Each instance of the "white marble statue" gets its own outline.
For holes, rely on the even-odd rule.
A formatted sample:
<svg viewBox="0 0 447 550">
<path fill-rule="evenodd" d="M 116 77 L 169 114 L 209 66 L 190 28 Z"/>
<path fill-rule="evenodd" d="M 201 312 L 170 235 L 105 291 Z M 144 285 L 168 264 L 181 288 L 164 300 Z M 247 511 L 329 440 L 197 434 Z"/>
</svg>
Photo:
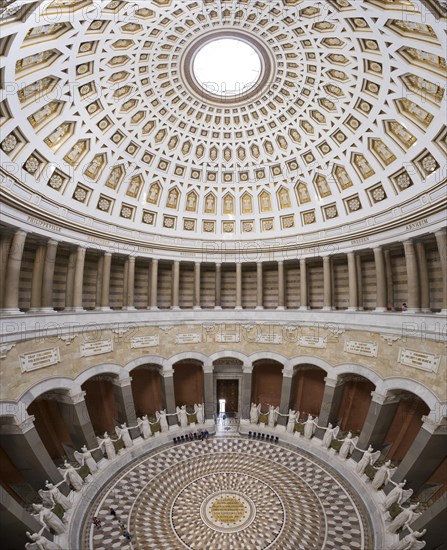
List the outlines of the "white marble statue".
<svg viewBox="0 0 447 550">
<path fill-rule="evenodd" d="M 250 413 L 250 423 L 255 424 L 257 424 L 259 418 L 260 410 L 260 405 L 257 405 L 254 403 L 251 404 Z"/>
<path fill-rule="evenodd" d="M 66 496 L 62 494 L 58 487 L 46 480 L 45 485 L 47 490 L 42 489 L 38 491 L 38 492 L 44 503 L 50 506 L 54 506 L 58 504 L 66 511 L 70 509 L 72 505 L 70 501 Z"/>
<path fill-rule="evenodd" d="M 137 419 L 138 426 L 141 434 L 144 439 L 148 439 L 152 436 L 152 432 L 149 421 L 147 415 L 145 415 L 140 418 Z"/>
<path fill-rule="evenodd" d="M 355 470 L 360 475 L 364 473 L 367 466 L 372 465 L 377 461 L 380 456 L 380 451 L 374 452 L 373 447 L 370 445 L 366 451 L 363 451 L 363 456 L 357 464 Z"/>
<path fill-rule="evenodd" d="M 163 433 L 168 431 L 169 430 L 169 426 L 167 420 L 167 415 L 165 410 L 159 410 L 161 411 L 156 411 L 156 417 L 158 424 L 159 422 L 161 432 Z"/>
<path fill-rule="evenodd" d="M 125 448 L 129 448 L 133 446 L 133 441 L 130 435 L 129 430 L 126 423 L 122 423 L 120 427 L 115 427 L 115 431 L 118 437 L 121 438 L 124 444 Z"/>
<path fill-rule="evenodd" d="M 186 407 L 184 404 L 183 406 L 179 407 L 177 405 L 176 409 L 178 421 L 180 425 L 182 428 L 186 428 L 188 425 L 188 421 Z"/>
<path fill-rule="evenodd" d="M 289 433 L 293 433 L 295 432 L 295 428 L 296 422 L 299 417 L 299 412 L 294 411 L 296 410 L 289 409 L 287 426 L 286 427 L 286 431 Z"/>
<path fill-rule="evenodd" d="M 196 416 L 198 425 L 199 424 L 204 424 L 205 420 L 204 413 L 204 408 L 203 404 L 196 404 L 194 405 L 194 409 Z"/>
<path fill-rule="evenodd" d="M 395 533 L 406 524 L 410 524 L 414 522 L 421 514 L 420 512 L 415 512 L 415 510 L 419 504 L 417 503 L 411 505 L 407 508 L 403 509 L 393 520 L 388 527 L 388 532 Z"/>
<path fill-rule="evenodd" d="M 339 452 L 339 456 L 344 459 L 347 459 L 353 451 L 354 450 L 358 440 L 358 437 L 352 437 L 352 433 L 350 432 L 349 432 L 346 437 L 345 439 L 341 440 L 343 442 Z"/>
<path fill-rule="evenodd" d="M 396 470 L 396 468 L 390 468 L 391 460 L 388 460 L 378 469 L 376 473 L 372 482 L 372 487 L 377 490 L 378 490 L 390 480 L 393 474 Z"/>
<path fill-rule="evenodd" d="M 313 436 L 315 432 L 317 426 L 318 418 L 314 419 L 313 415 L 312 417 L 309 413 L 308 418 L 304 424 L 304 434 L 305 438 L 310 440 Z"/>
<path fill-rule="evenodd" d="M 273 405 L 269 405 L 268 420 L 268 425 L 270 428 L 274 428 L 276 423 L 277 417 L 279 410 L 277 406 L 276 409 Z"/>
<path fill-rule="evenodd" d="M 59 535 L 65 532 L 65 527 L 62 521 L 59 517 L 50 510 L 46 508 L 40 504 L 32 504 L 33 507 L 36 513 L 32 514 L 41 524 L 49 529 L 53 530 L 55 534 Z"/>
<path fill-rule="evenodd" d="M 322 445 L 328 449 L 331 447 L 332 440 L 337 437 L 338 434 L 341 427 L 337 426 L 334 428 L 332 424 L 330 422 L 325 430 L 325 433 L 322 440 Z"/>
<path fill-rule="evenodd" d="M 388 494 L 382 504 L 383 509 L 387 510 L 396 502 L 401 505 L 410 498 L 413 493 L 413 489 L 403 490 L 406 483 L 406 479 L 404 481 L 397 484 Z"/>
<path fill-rule="evenodd" d="M 33 543 L 25 543 L 25 549 L 28 550 L 34 549 L 43 550 L 62 550 L 59 545 L 49 540 L 40 533 L 34 533 L 32 534 L 28 531 L 25 533 L 32 542 Z"/>
<path fill-rule="evenodd" d="M 420 550 L 426 546 L 426 542 L 417 540 L 426 534 L 426 530 L 425 528 L 422 532 L 415 531 L 411 531 L 410 534 L 402 538 L 402 539 L 390 546 L 388 550 Z"/>
<path fill-rule="evenodd" d="M 86 465 L 92 474 L 98 471 L 98 467 L 96 462 L 91 453 L 88 449 L 86 445 L 81 448 L 81 452 L 75 451 L 74 456 L 78 463 L 82 466 Z"/>
<path fill-rule="evenodd" d="M 103 453 L 105 453 L 108 459 L 111 460 L 115 458 L 116 456 L 116 450 L 113 442 L 108 434 L 108 432 L 105 432 L 103 438 L 103 439 L 97 437 L 98 443 Z"/>
<path fill-rule="evenodd" d="M 67 484 L 72 486 L 75 491 L 78 491 L 82 489 L 84 482 L 81 476 L 77 472 L 75 468 L 65 460 L 64 463 L 64 468 L 58 468 Z"/>
</svg>

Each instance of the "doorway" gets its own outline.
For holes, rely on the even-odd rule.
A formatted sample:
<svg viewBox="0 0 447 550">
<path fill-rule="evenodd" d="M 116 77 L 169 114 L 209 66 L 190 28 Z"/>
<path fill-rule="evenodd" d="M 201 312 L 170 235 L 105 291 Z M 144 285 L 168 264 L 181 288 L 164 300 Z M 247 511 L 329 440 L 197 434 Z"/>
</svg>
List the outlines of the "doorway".
<svg viewBox="0 0 447 550">
<path fill-rule="evenodd" d="M 239 393 L 239 379 L 217 379 L 216 383 L 217 403 L 218 407 L 216 412 L 218 416 L 222 411 L 226 416 L 231 417 L 237 415 L 238 411 Z"/>
</svg>

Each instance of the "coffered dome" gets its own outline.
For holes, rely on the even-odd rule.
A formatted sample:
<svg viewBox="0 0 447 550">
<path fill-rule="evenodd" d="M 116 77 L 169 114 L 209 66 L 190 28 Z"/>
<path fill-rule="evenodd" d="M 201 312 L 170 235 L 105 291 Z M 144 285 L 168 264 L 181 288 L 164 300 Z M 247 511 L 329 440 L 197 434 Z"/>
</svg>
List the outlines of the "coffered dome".
<svg viewBox="0 0 447 550">
<path fill-rule="evenodd" d="M 39 209 L 63 224 L 78 225 L 80 229 L 106 234 L 121 226 L 150 241 L 159 235 L 209 239 L 262 239 L 303 236 L 318 239 L 321 229 L 350 235 L 371 225 L 386 227 L 422 207 L 438 208 L 436 189 L 444 177 L 447 142 L 445 88 L 445 35 L 442 22 L 417 0 L 278 0 L 265 2 L 193 1 L 119 1 L 105 2 L 56 0 L 37 2 L 3 2 L 2 15 L 3 90 L 1 103 L 2 161 L 24 191 L 21 195 L 6 191 L 6 201 L 22 210 Z M 238 41 L 253 50 L 260 66 L 257 78 L 229 95 L 218 81 L 202 86 L 195 71 L 196 56 L 206 46 L 222 39 Z M 414 202 L 416 197 L 431 190 L 430 198 Z"/>
</svg>

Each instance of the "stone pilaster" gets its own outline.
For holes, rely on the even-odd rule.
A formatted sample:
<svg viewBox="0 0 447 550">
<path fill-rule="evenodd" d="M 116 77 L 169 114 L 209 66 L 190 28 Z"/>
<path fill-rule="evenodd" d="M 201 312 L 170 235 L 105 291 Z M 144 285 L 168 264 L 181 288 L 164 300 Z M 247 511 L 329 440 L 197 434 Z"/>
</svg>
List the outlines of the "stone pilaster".
<svg viewBox="0 0 447 550">
<path fill-rule="evenodd" d="M 387 309 L 387 285 L 385 264 L 383 250 L 380 246 L 374 249 L 374 253 L 376 273 L 376 305 L 375 312 L 385 312 Z"/>
<path fill-rule="evenodd" d="M 384 251 L 385 266 L 387 285 L 387 309 L 394 311 L 394 285 L 392 268 L 391 255 L 390 250 L 386 249 Z"/>
<path fill-rule="evenodd" d="M 73 307 L 73 302 L 74 282 L 76 263 L 77 252 L 76 249 L 71 249 L 69 255 L 68 263 L 66 280 L 65 299 L 65 309 L 70 311 Z"/>
<path fill-rule="evenodd" d="M 330 256 L 323 256 L 323 276 L 324 280 L 323 299 L 323 311 L 329 311 L 333 310 L 332 297 L 332 264 Z"/>
<path fill-rule="evenodd" d="M 41 305 L 41 312 L 53 312 L 53 286 L 54 274 L 57 250 L 58 243 L 54 240 L 49 240 L 47 244 L 42 280 Z"/>
<path fill-rule="evenodd" d="M 319 424 L 322 426 L 327 426 L 329 422 L 335 425 L 338 418 L 338 413 L 343 395 L 344 387 L 343 383 L 336 379 L 325 377 L 325 386 L 319 417 Z"/>
<path fill-rule="evenodd" d="M 286 307 L 285 300 L 286 302 L 285 295 L 285 284 L 284 265 L 284 261 L 278 261 L 278 305 L 277 310 L 284 310 Z"/>
<path fill-rule="evenodd" d="M 216 405 L 214 401 L 214 372 L 213 365 L 203 365 L 204 383 L 205 417 L 208 421 L 208 419 L 213 419 L 216 409 Z"/>
<path fill-rule="evenodd" d="M 264 309 L 263 304 L 263 266 L 262 262 L 258 262 L 257 265 L 257 297 L 256 310 L 260 310 Z"/>
<path fill-rule="evenodd" d="M 136 424 L 136 415 L 131 384 L 132 378 L 128 377 L 129 378 L 115 379 L 113 382 L 113 388 L 118 417 L 118 421 L 122 423 L 126 422 L 128 426 Z"/>
<path fill-rule="evenodd" d="M 201 310 L 201 262 L 195 262 L 194 267 L 194 286 L 193 309 L 195 310 Z"/>
<path fill-rule="evenodd" d="M 126 291 L 127 289 L 126 304 L 123 309 L 128 311 L 132 311 L 136 309 L 134 303 L 135 274 L 135 264 L 136 260 L 135 256 L 129 256 L 127 264 L 127 286 Z"/>
<path fill-rule="evenodd" d="M 158 310 L 158 259 L 151 259 L 151 265 L 150 288 L 150 310 Z"/>
<path fill-rule="evenodd" d="M 164 369 L 162 375 L 163 387 L 165 398 L 165 405 L 167 414 L 172 414 L 176 412 L 175 398 L 174 385 L 173 375 L 174 373 L 173 369 Z M 168 416 L 168 421 L 169 425 L 177 425 L 177 418 L 174 416 Z"/>
<path fill-rule="evenodd" d="M 33 264 L 33 268 L 31 286 L 31 293 L 30 312 L 36 312 L 40 311 L 42 303 L 42 286 L 44 265 L 45 261 L 46 251 L 47 250 L 45 245 L 39 245 L 36 250 Z"/>
<path fill-rule="evenodd" d="M 237 310 L 241 310 L 242 308 L 242 265 L 240 262 L 236 263 L 236 305 L 235 309 Z"/>
<path fill-rule="evenodd" d="M 84 247 L 79 246 L 77 249 L 76 258 L 75 270 L 74 274 L 73 295 L 73 304 L 72 311 L 83 311 L 82 302 L 83 304 L 83 291 L 84 269 L 86 250 Z"/>
<path fill-rule="evenodd" d="M 421 311 L 427 313 L 431 313 L 430 304 L 430 289 L 428 272 L 425 248 L 424 243 L 420 242 L 416 242 L 416 249 L 417 263 L 419 272 L 420 288 L 420 303 Z"/>
<path fill-rule="evenodd" d="M 356 259 L 355 252 L 348 252 L 347 256 L 348 260 L 348 270 L 349 292 L 349 302 L 348 311 L 358 311 L 358 297 L 357 282 L 356 263 Z"/>
<path fill-rule="evenodd" d="M 42 525 L 27 511 L 2 487 L 0 487 L 0 516 L 2 520 L 3 531 L 2 536 L 2 544 L 4 548 L 24 548 L 26 543 L 30 543 L 30 539 L 26 536 L 26 532 L 35 533 L 39 533 L 42 529 Z M 51 537 L 48 532 L 49 538 Z"/>
<path fill-rule="evenodd" d="M 0 237 L 0 308 L 4 308 L 5 280 L 9 253 L 12 240 L 12 236 L 8 234 L 2 234 Z"/>
<path fill-rule="evenodd" d="M 215 267 L 215 309 L 219 310 L 222 309 L 221 304 L 221 279 L 222 281 L 221 264 L 216 262 Z"/>
<path fill-rule="evenodd" d="M 101 294 L 101 298 L 100 307 L 101 311 L 110 311 L 110 278 L 111 272 L 112 254 L 107 252 L 106 252 L 103 257 L 102 281 Z"/>
<path fill-rule="evenodd" d="M 412 313 L 420 312 L 420 288 L 419 273 L 414 244 L 411 238 L 404 242 L 404 246 L 407 271 L 407 285 L 408 291 L 407 308 L 407 312 Z"/>
<path fill-rule="evenodd" d="M 61 397 L 59 403 L 59 409 L 74 445 L 75 449 L 79 450 L 83 445 L 87 445 L 88 449 L 97 447 L 97 442 L 94 430 L 91 422 L 86 403 L 84 398 L 85 392 L 80 390 L 78 391 L 69 393 Z"/>
<path fill-rule="evenodd" d="M 250 408 L 252 396 L 252 381 L 253 365 L 243 365 L 242 394 L 242 405 L 243 409 L 241 412 L 241 418 L 245 419 L 249 419 L 250 412 Z"/>
<path fill-rule="evenodd" d="M 300 259 L 300 310 L 309 310 L 308 299 L 308 295 L 307 272 L 307 264 L 306 259 Z"/>
<path fill-rule="evenodd" d="M 356 254 L 356 264 L 357 286 L 358 298 L 357 302 L 359 311 L 364 309 L 363 294 L 363 275 L 362 260 L 360 254 Z"/>
<path fill-rule="evenodd" d="M 287 414 L 289 410 L 290 401 L 292 384 L 293 376 L 293 370 L 285 368 L 282 371 L 283 376 L 282 381 L 281 395 L 280 406 L 280 414 Z M 278 416 L 278 424 L 285 426 L 287 422 L 287 417 L 283 416 Z"/>
<path fill-rule="evenodd" d="M 394 419 L 399 403 L 399 399 L 391 395 L 383 395 L 374 391 L 371 393 L 372 398 L 366 419 L 359 437 L 358 448 L 366 449 L 371 444 L 374 449 L 378 449 L 382 444 L 390 426 Z"/>
<path fill-rule="evenodd" d="M 180 261 L 174 261 L 172 265 L 172 302 L 171 309 L 176 310 L 180 310 L 179 303 L 179 295 L 180 273 Z"/>
</svg>

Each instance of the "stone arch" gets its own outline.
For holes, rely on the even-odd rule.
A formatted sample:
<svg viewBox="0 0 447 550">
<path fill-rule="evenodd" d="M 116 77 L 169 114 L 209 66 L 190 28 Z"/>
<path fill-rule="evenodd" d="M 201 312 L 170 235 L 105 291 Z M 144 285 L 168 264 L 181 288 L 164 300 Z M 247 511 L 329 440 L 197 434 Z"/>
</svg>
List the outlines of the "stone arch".
<svg viewBox="0 0 447 550">
<path fill-rule="evenodd" d="M 105 363 L 90 367 L 81 373 L 74 381 L 80 386 L 85 382 L 91 378 L 97 375 L 102 374 L 109 374 L 113 376 L 117 376 L 119 378 L 126 378 L 127 372 L 121 365 L 110 363 Z"/>
<path fill-rule="evenodd" d="M 26 408 L 38 397 L 49 391 L 60 390 L 65 390 L 69 391 L 74 390 L 77 392 L 81 392 L 80 385 L 70 378 L 62 377 L 60 378 L 49 378 L 36 384 L 30 388 L 21 396 L 20 401 Z"/>
<path fill-rule="evenodd" d="M 382 379 L 376 372 L 369 368 L 358 364 L 346 363 L 337 366 L 333 368 L 332 373 L 334 377 L 341 376 L 347 374 L 358 375 L 362 376 L 368 380 L 376 386 L 376 388 L 382 383 Z"/>
<path fill-rule="evenodd" d="M 395 390 L 403 390 L 414 394 L 427 404 L 426 405 L 430 408 L 431 413 L 438 412 L 441 406 L 441 403 L 433 392 L 420 382 L 408 378 L 398 377 L 392 377 L 394 378 L 389 378 L 383 381 L 377 389 L 378 392 L 382 394 Z"/>
<path fill-rule="evenodd" d="M 164 369 L 168 360 L 160 356 L 154 355 L 148 355 L 135 359 L 128 363 L 123 367 L 126 372 L 131 376 L 131 371 L 141 366 L 150 364 L 151 365 L 156 365 Z"/>
<path fill-rule="evenodd" d="M 247 357 L 253 363 L 256 361 L 269 359 L 277 362 L 283 365 L 285 369 L 288 369 L 290 365 L 290 360 L 284 356 L 278 353 L 274 352 L 263 351 L 261 352 L 257 352 Z"/>
<path fill-rule="evenodd" d="M 297 356 L 289 359 L 289 364 L 291 368 L 298 367 L 302 365 L 307 365 L 314 366 L 320 368 L 326 372 L 328 376 L 332 378 L 331 374 L 334 369 L 334 367 L 324 360 L 318 357 L 312 356 Z"/>
<path fill-rule="evenodd" d="M 236 359 L 240 361 L 245 364 L 249 359 L 247 355 L 237 351 L 227 350 L 229 351 L 220 351 L 213 354 L 209 357 L 209 360 L 213 363 L 217 360 L 227 358 L 231 358 Z"/>
<path fill-rule="evenodd" d="M 195 360 L 201 362 L 204 366 L 208 366 L 210 363 L 210 358 L 206 355 L 202 353 L 198 352 L 183 352 L 172 356 L 167 360 L 166 360 L 164 368 L 168 370 L 172 368 L 174 364 L 184 360 Z"/>
</svg>

